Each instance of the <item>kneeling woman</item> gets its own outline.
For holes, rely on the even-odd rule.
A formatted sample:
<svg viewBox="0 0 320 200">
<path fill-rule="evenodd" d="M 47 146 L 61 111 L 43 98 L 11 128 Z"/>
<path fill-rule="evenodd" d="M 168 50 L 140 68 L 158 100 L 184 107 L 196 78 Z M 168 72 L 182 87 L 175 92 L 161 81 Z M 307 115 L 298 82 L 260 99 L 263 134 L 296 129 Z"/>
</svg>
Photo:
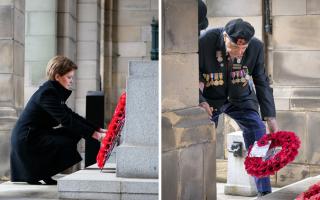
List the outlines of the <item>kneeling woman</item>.
<svg viewBox="0 0 320 200">
<path fill-rule="evenodd" d="M 72 61 L 63 56 L 56 56 L 50 60 L 47 66 L 47 75 L 49 80 L 44 83 L 32 96 L 24 109 L 13 130 L 11 138 L 11 180 L 14 182 L 27 182 L 30 184 L 42 184 L 38 181 L 42 180 L 47 184 L 56 184 L 57 182 L 50 177 L 54 176 L 82 160 L 77 148 L 77 144 L 81 138 L 88 138 L 92 137 L 98 140 L 102 139 L 106 131 L 92 124 L 82 117 L 77 114 L 67 107 L 66 102 L 72 91 L 70 90 L 74 74 L 77 67 Z"/>
</svg>

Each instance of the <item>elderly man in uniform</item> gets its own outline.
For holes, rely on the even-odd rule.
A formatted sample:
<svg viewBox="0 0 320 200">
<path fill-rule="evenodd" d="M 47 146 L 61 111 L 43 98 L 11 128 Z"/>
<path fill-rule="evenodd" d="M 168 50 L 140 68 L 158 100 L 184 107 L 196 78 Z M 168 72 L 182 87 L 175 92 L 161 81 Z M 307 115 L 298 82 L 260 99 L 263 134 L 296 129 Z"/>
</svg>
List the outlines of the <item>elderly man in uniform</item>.
<svg viewBox="0 0 320 200">
<path fill-rule="evenodd" d="M 263 121 L 267 121 L 268 128 L 272 132 L 278 131 L 278 127 L 275 118 L 276 114 L 273 95 L 273 92 L 269 85 L 269 80 L 265 72 L 263 43 L 254 36 L 255 31 L 251 24 L 241 19 L 234 19 L 227 23 L 224 28 L 218 28 L 209 30 L 200 37 L 199 46 L 199 70 L 200 106 L 205 109 L 217 127 L 218 118 L 221 113 L 225 113 L 237 122 L 242 131 L 246 147 L 247 148 L 262 137 L 266 132 L 266 128 Z M 258 190 L 258 196 L 263 196 L 271 192 L 270 179 L 268 176 L 263 178 L 255 178 L 255 182 Z M 261 116 L 259 115 L 259 105 Z"/>
</svg>

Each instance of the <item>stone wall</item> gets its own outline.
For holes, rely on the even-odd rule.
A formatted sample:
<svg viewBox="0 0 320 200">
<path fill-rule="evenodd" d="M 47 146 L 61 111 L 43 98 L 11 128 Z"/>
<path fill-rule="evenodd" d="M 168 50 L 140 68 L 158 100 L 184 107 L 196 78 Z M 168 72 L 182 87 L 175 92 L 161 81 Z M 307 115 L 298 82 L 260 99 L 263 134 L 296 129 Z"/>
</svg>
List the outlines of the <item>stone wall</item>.
<svg viewBox="0 0 320 200">
<path fill-rule="evenodd" d="M 158 19 L 158 0 L 107 0 L 105 6 L 105 22 L 104 26 L 105 30 L 104 41 L 104 58 L 105 62 L 104 69 L 104 89 L 106 92 L 106 116 L 109 120 L 121 94 L 124 90 L 126 86 L 126 82 L 128 62 L 134 60 L 150 60 L 151 42 L 151 23 L 153 18 Z"/>
<path fill-rule="evenodd" d="M 25 72 L 24 87 L 25 91 L 24 96 L 24 104 L 26 104 L 33 93 L 38 89 L 39 85 L 45 81 L 46 77 L 45 72 L 47 63 L 52 57 L 56 55 L 57 51 L 57 0 L 47 0 L 43 1 L 39 0 L 26 0 L 25 3 L 26 13 L 25 28 L 25 39 L 26 43 L 25 48 Z"/>
<path fill-rule="evenodd" d="M 317 130 L 319 130 L 320 112 L 319 106 L 320 104 L 320 79 L 319 59 L 320 51 L 320 41 L 317 37 L 320 26 L 320 2 L 313 0 L 295 0 L 291 1 L 283 0 L 272 0 L 272 7 L 273 30 L 272 39 L 268 45 L 270 49 L 269 52 L 272 56 L 272 74 L 278 119 L 280 127 L 285 130 L 295 131 L 300 137 L 302 141 L 302 146 L 299 152 L 299 156 L 295 159 L 294 163 L 280 171 L 277 175 L 277 185 L 285 185 L 307 177 L 320 174 L 319 167 L 320 150 Z M 291 3 L 288 8 L 287 3 Z"/>
<path fill-rule="evenodd" d="M 209 21 L 209 25 L 207 29 L 219 27 L 224 27 L 226 23 L 232 19 L 237 18 L 242 18 L 247 21 L 251 23 L 254 27 L 256 32 L 254 36 L 262 40 L 263 36 L 263 25 L 262 6 L 263 0 L 231 0 L 227 1 L 221 0 L 205 0 L 208 10 L 207 15 Z"/>
<path fill-rule="evenodd" d="M 300 150 L 299 155 L 293 163 L 287 167 L 279 171 L 272 179 L 273 185 L 279 186 L 283 186 L 310 176 L 319 174 L 320 142 L 316 139 L 318 134 L 320 115 L 319 111 L 320 99 L 320 94 L 319 79 L 320 75 L 319 64 L 319 47 L 320 41 L 318 38 L 320 6 L 320 2 L 315 0 L 270 0 L 273 26 L 273 30 L 272 34 L 265 34 L 263 28 L 263 18 L 262 1 L 247 0 L 222 2 L 218 1 L 207 0 L 209 21 L 209 26 L 214 27 L 223 25 L 230 19 L 236 17 L 242 17 L 252 23 L 256 30 L 256 37 L 262 39 L 269 38 L 266 42 L 267 56 L 268 58 L 266 67 L 274 89 L 274 93 L 277 112 L 277 120 L 281 129 L 297 132 L 302 141 L 302 146 Z M 220 124 L 223 123 L 225 127 L 219 126 L 217 132 L 217 158 L 219 158 L 217 164 L 218 171 L 221 171 L 219 178 L 222 182 L 226 177 L 223 169 L 227 158 L 225 150 L 225 138 L 226 134 L 240 129 L 233 120 L 227 117 L 222 117 Z"/>
<path fill-rule="evenodd" d="M 76 0 L 67 0 L 69 1 L 62 0 L 58 0 L 57 11 L 57 54 L 66 56 L 73 61 L 76 62 L 76 58 L 77 52 L 76 52 L 77 30 L 77 7 Z M 70 97 L 69 96 L 68 102 L 68 106 L 74 110 L 75 108 L 75 93 L 74 91 Z M 79 71 L 76 73 L 76 77 L 78 75 Z"/>
<path fill-rule="evenodd" d="M 0 167 L 0 180 L 8 180 L 10 172 L 9 167 L 10 143 L 10 133 L 17 119 L 17 115 L 20 113 L 23 106 L 23 100 L 24 64 L 24 43 L 25 45 L 24 32 L 25 6 L 24 1 L 20 0 L 21 1 L 1 1 L 0 4 L 0 91 L 1 95 L 0 100 L 0 160 L 1 158 Z"/>
<path fill-rule="evenodd" d="M 76 59 L 78 66 L 76 83 L 75 102 L 75 111 L 85 117 L 85 111 L 86 105 L 85 101 L 87 92 L 92 91 L 101 90 L 101 86 L 100 65 L 100 23 L 101 19 L 100 15 L 101 11 L 101 7 L 100 0 L 94 0 L 90 1 L 86 0 L 78 0 L 77 3 L 77 46 L 77 55 Z"/>
<path fill-rule="evenodd" d="M 78 66 L 74 83 L 74 92 L 68 101 L 68 105 L 81 115 L 85 117 L 85 99 L 87 91 L 92 90 L 100 90 L 100 21 L 100 1 L 70 0 L 67 1 L 59 0 L 34 1 L 26 0 L 26 31 L 25 36 L 26 40 L 25 77 L 25 99 L 24 103 L 26 103 L 35 90 L 46 80 L 45 71 L 48 60 L 57 54 L 66 56 L 75 62 Z"/>
</svg>

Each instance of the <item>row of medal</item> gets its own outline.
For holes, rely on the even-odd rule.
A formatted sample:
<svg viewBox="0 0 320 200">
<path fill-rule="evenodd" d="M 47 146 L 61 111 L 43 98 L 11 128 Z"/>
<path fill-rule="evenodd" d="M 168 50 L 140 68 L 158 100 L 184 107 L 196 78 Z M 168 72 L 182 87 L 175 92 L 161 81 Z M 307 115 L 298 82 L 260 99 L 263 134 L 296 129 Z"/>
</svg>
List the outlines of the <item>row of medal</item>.
<svg viewBox="0 0 320 200">
<path fill-rule="evenodd" d="M 242 84 L 243 87 L 246 86 L 247 82 L 250 80 L 250 76 L 249 75 L 245 70 L 242 69 L 238 71 L 233 71 L 230 73 L 231 79 L 231 83 L 234 84 Z M 206 87 L 215 86 L 222 86 L 224 83 L 223 77 L 223 73 L 212 73 L 208 74 L 203 74 L 203 76 L 206 81 Z"/>
<path fill-rule="evenodd" d="M 209 74 L 203 74 L 204 78 L 206 81 L 206 87 L 223 85 L 224 83 L 223 77 L 223 73 L 211 73 Z"/>
<path fill-rule="evenodd" d="M 236 71 L 232 71 L 231 74 L 231 78 L 232 78 L 231 82 L 234 84 L 240 84 L 242 83 L 244 87 L 247 83 L 247 82 L 250 78 L 250 76 L 242 69 L 243 70 Z"/>
</svg>

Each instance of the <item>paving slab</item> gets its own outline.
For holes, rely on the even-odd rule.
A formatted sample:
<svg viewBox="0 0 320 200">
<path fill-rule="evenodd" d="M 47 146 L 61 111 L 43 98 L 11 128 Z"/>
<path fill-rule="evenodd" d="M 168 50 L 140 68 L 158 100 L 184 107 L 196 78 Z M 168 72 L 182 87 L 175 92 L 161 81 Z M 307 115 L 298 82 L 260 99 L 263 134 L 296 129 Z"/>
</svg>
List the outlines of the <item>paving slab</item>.
<svg viewBox="0 0 320 200">
<path fill-rule="evenodd" d="M 20 182 L 13 183 L 13 182 L 8 181 L 1 184 L 0 185 L 0 199 L 7 200 L 58 200 L 58 194 L 57 187 L 54 185 L 30 185 L 26 183 Z"/>
<path fill-rule="evenodd" d="M 257 198 L 255 199 L 264 200 L 292 200 L 296 198 L 299 194 L 305 191 L 312 185 L 320 181 L 320 175 L 317 176 L 308 178 L 307 178 L 292 184 L 286 186 L 270 194 L 263 197 Z"/>
<path fill-rule="evenodd" d="M 108 199 L 113 200 L 138 199 L 142 200 L 147 199 L 158 199 L 158 179 L 148 179 L 126 178 L 117 177 L 113 165 L 109 165 L 109 167 L 105 167 L 103 170 L 95 169 L 95 166 L 92 166 L 87 169 L 78 171 L 72 174 L 66 176 L 58 180 L 58 189 L 60 198 L 71 199 Z"/>
</svg>

